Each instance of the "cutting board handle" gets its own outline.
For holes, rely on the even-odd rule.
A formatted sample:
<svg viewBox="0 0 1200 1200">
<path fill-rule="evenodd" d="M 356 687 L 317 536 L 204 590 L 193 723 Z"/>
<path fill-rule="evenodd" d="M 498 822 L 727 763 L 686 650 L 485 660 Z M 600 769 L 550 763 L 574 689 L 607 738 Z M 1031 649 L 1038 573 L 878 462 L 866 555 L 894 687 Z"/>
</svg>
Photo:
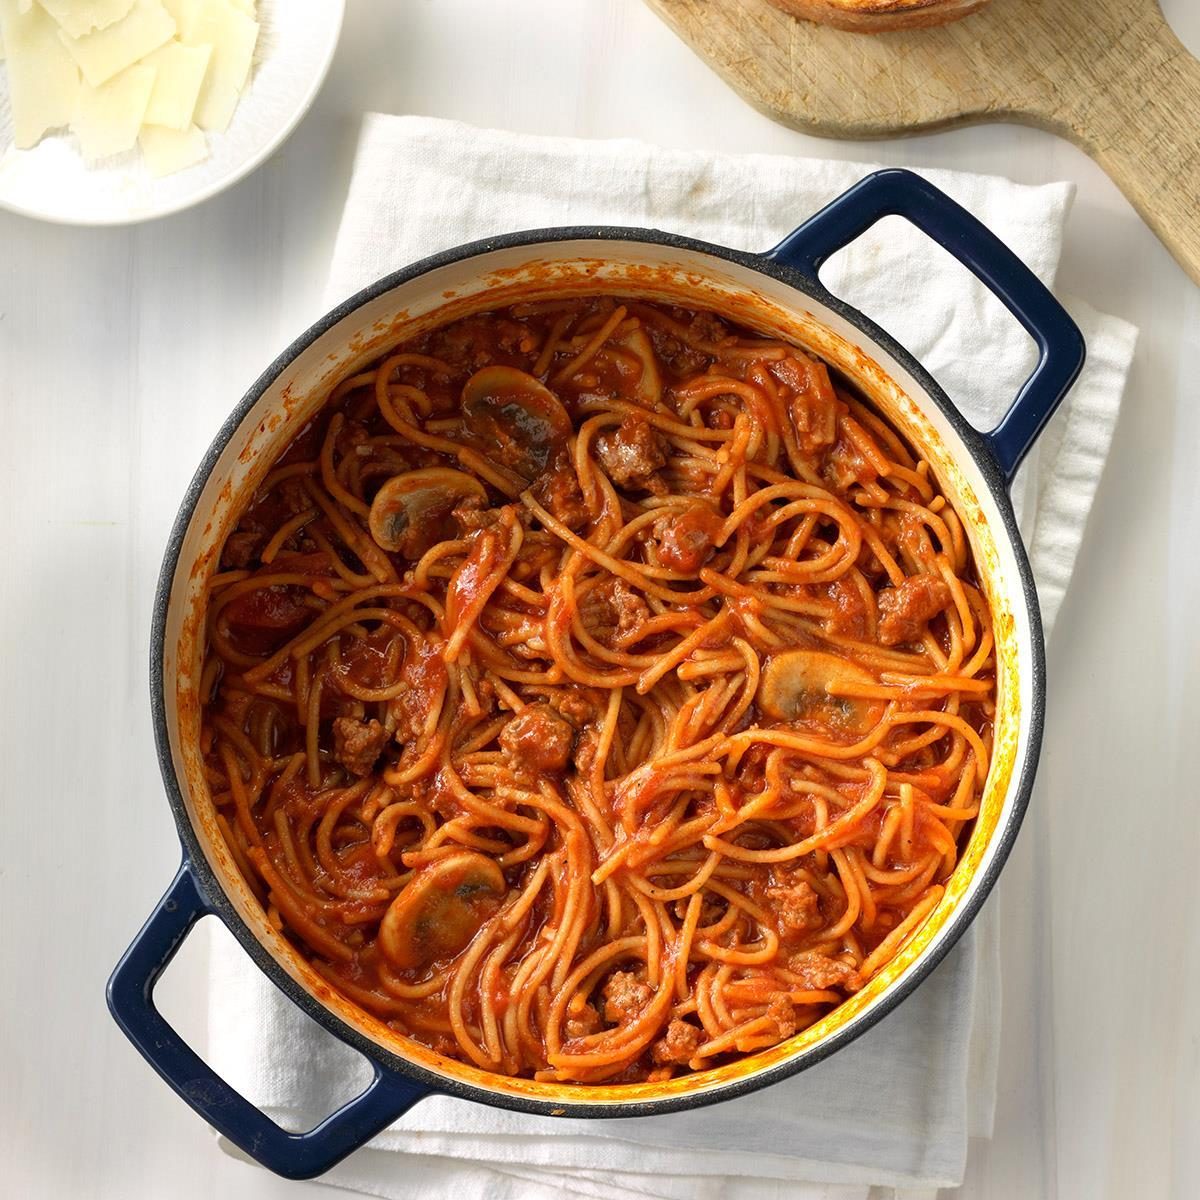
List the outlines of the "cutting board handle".
<svg viewBox="0 0 1200 1200">
<path fill-rule="evenodd" d="M 1092 48 L 1095 56 L 1076 65 L 1090 76 L 1090 86 L 1077 89 L 1061 114 L 1068 134 L 1106 171 L 1175 258 L 1194 280 L 1200 283 L 1200 61 L 1186 50 L 1154 4 L 1123 28 L 1113 24 L 1107 53 L 1102 53 L 1099 40 Z M 1097 10 L 1112 13 L 1103 4 Z"/>
<path fill-rule="evenodd" d="M 969 18 L 940 27 L 865 36 L 790 17 L 770 0 L 646 0 L 751 104 L 775 119 L 810 133 L 841 138 L 876 138 L 981 121 L 1016 120 L 1050 130 L 1078 144 L 1107 171 L 1186 271 L 1200 284 L 1200 66 L 1171 31 L 1156 0 L 997 0 Z"/>
</svg>

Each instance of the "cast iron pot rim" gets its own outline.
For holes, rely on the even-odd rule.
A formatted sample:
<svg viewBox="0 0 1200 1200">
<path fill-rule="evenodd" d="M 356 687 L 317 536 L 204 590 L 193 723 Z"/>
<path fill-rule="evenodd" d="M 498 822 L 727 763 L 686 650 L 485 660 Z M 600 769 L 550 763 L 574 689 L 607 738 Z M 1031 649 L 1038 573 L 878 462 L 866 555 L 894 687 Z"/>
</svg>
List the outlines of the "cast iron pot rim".
<svg viewBox="0 0 1200 1200">
<path fill-rule="evenodd" d="M 167 542 L 154 600 L 150 650 L 151 707 L 159 766 L 182 846 L 184 865 L 193 873 L 199 891 L 258 967 L 309 1017 L 374 1063 L 446 1095 L 520 1112 L 576 1118 L 613 1118 L 657 1115 L 687 1110 L 749 1094 L 816 1065 L 866 1032 L 907 998 L 933 972 L 977 916 L 1007 860 L 1028 806 L 1042 743 L 1046 690 L 1044 641 L 1036 588 L 1002 473 L 983 435 L 970 425 L 937 382 L 898 342 L 863 314 L 827 291 L 818 279 L 767 257 L 661 231 L 621 226 L 570 226 L 523 231 L 474 241 L 434 254 L 380 278 L 331 310 L 283 350 L 246 393 L 218 431 L 187 488 Z M 693 1093 L 650 1099 L 573 1103 L 566 1097 L 547 1099 L 500 1091 L 439 1074 L 397 1055 L 349 1025 L 298 983 L 255 936 L 236 909 L 210 865 L 189 818 L 170 747 L 164 669 L 167 612 L 179 558 L 201 494 L 219 458 L 258 401 L 292 363 L 319 338 L 364 305 L 439 268 L 495 251 L 573 241 L 643 243 L 711 256 L 774 278 L 834 311 L 899 362 L 935 402 L 978 467 L 996 505 L 1015 559 L 1029 622 L 1031 649 L 1028 739 L 1019 776 L 1008 784 L 1012 801 L 1007 820 L 993 833 L 994 850 L 973 881 L 972 891 L 952 910 L 936 943 L 883 993 L 877 1002 L 818 1043 L 797 1051 L 784 1061 Z"/>
</svg>

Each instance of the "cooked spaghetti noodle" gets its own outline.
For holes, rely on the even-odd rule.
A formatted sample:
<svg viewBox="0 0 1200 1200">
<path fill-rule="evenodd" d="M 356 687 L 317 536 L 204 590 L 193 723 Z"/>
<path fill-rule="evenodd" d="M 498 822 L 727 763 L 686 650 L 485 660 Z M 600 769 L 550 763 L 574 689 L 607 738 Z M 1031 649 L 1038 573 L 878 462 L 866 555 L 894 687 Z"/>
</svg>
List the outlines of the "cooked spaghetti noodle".
<svg viewBox="0 0 1200 1200">
<path fill-rule="evenodd" d="M 338 991 L 403 1035 L 490 1072 L 585 1083 L 655 1080 L 716 1065 L 790 1038 L 859 989 L 910 939 L 938 903 L 983 791 L 995 708 L 994 635 L 962 524 L 928 468 L 878 414 L 807 353 L 704 313 L 615 298 L 567 298 L 470 316 L 430 332 L 344 380 L 267 475 L 227 540 L 211 587 L 202 689 L 204 756 L 220 828 L 269 917 Z"/>
</svg>

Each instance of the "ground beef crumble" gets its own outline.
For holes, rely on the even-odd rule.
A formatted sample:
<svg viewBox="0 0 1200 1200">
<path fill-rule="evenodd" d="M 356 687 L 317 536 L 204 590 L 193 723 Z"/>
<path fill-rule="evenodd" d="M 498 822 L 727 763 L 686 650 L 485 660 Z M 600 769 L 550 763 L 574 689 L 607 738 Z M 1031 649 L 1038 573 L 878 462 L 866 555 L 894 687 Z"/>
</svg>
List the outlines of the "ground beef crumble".
<svg viewBox="0 0 1200 1200">
<path fill-rule="evenodd" d="M 842 961 L 814 951 L 804 951 L 792 955 L 788 961 L 788 969 L 799 977 L 802 988 L 813 990 L 822 990 L 839 987 L 845 987 L 853 978 L 855 974 L 854 968 Z"/>
<path fill-rule="evenodd" d="M 352 717 L 337 717 L 332 724 L 334 743 L 334 756 L 353 776 L 364 777 L 371 773 L 388 739 L 388 732 L 378 720 L 363 721 Z"/>
<path fill-rule="evenodd" d="M 631 972 L 618 971 L 613 973 L 603 986 L 602 993 L 604 1000 L 603 1016 L 606 1021 L 615 1024 L 623 1023 L 634 1019 L 645 1008 L 653 993 L 649 985 L 641 981 Z"/>
<path fill-rule="evenodd" d="M 767 888 L 766 893 L 770 908 L 776 916 L 780 935 L 785 938 L 801 935 L 821 924 L 822 918 L 818 894 L 806 880 L 785 878 Z"/>
<path fill-rule="evenodd" d="M 768 1005 L 766 1015 L 775 1023 L 779 1039 L 785 1039 L 791 1037 L 797 1032 L 799 1025 L 794 1007 L 786 996 L 774 996 Z"/>
<path fill-rule="evenodd" d="M 227 540 L 221 554 L 221 565 L 224 570 L 240 570 L 250 567 L 257 559 L 264 540 L 264 535 L 256 532 L 240 531 L 231 534 Z"/>
<path fill-rule="evenodd" d="M 925 626 L 930 619 L 949 605 L 951 598 L 949 589 L 943 580 L 931 575 L 920 575 L 906 579 L 897 587 L 882 589 L 878 594 L 880 617 L 878 631 L 880 641 L 885 647 L 919 640 Z"/>
<path fill-rule="evenodd" d="M 653 1061 L 658 1064 L 670 1064 L 685 1065 L 695 1056 L 696 1052 L 705 1039 L 705 1034 L 701 1029 L 687 1021 L 677 1018 L 671 1021 L 664 1036 L 653 1044 L 651 1054 Z"/>
<path fill-rule="evenodd" d="M 547 703 L 535 703 L 524 708 L 511 719 L 501 732 L 499 738 L 501 746 L 511 757 L 517 766 L 533 772 L 559 771 L 564 768 L 569 759 L 575 736 L 575 729 Z"/>
<path fill-rule="evenodd" d="M 579 531 L 587 525 L 590 515 L 573 465 L 568 457 L 562 455 L 551 464 L 547 471 L 535 484 L 533 490 L 534 496 L 555 518 L 574 531 Z"/>
<path fill-rule="evenodd" d="M 597 459 L 615 484 L 622 487 L 643 488 L 652 475 L 666 463 L 661 440 L 646 419 L 638 413 L 629 413 L 615 430 L 598 435 L 594 444 Z"/>
<path fill-rule="evenodd" d="M 617 577 L 609 576 L 591 588 L 580 604 L 585 626 L 594 637 L 618 647 L 623 647 L 649 616 L 649 608 L 642 598 Z"/>
</svg>

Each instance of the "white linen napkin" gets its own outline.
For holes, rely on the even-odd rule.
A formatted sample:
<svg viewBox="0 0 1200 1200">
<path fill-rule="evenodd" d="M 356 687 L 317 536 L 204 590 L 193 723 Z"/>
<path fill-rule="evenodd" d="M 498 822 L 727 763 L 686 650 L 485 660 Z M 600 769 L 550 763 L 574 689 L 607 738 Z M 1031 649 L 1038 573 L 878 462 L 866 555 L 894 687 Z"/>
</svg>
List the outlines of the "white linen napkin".
<svg viewBox="0 0 1200 1200">
<path fill-rule="evenodd" d="M 991 904 L 939 969 L 889 1018 L 831 1059 L 764 1092 L 690 1113 L 632 1120 L 573 1121 L 531 1117 L 437 1096 L 422 1102 L 324 1181 L 393 1200 L 448 1194 L 460 1200 L 547 1200 L 567 1194 L 606 1200 L 862 1200 L 872 1187 L 932 1189 L 962 1181 L 968 1137 L 990 1135 L 998 1050 L 1000 986 L 995 904 Z M 461 242 L 516 230 L 566 224 L 622 224 L 668 230 L 747 250 L 764 250 L 872 169 L 859 164 L 764 156 L 722 156 L 664 150 L 630 141 L 593 142 L 512 135 L 431 119 L 370 115 L 366 117 L 330 275 L 330 304 L 399 266 Z M 974 423 L 994 426 L 1033 363 L 1033 344 L 993 297 L 940 249 L 897 218 L 889 218 L 831 261 L 822 274 L 826 285 L 877 320 L 922 361 Z M 365 1063 L 296 1010 L 223 932 L 211 957 L 210 1060 L 228 1081 L 290 1128 L 307 1128 L 366 1083 Z M 1013 493 L 1036 575 L 1048 633 L 1065 592 L 1114 427 L 1137 331 L 1125 323 L 1072 302 L 1090 354 L 1082 377 L 1019 477 Z M 1073 191 L 1066 183 L 1030 188 L 999 179 L 933 170 L 922 173 L 984 221 L 1047 283 L 1052 283 Z"/>
</svg>

